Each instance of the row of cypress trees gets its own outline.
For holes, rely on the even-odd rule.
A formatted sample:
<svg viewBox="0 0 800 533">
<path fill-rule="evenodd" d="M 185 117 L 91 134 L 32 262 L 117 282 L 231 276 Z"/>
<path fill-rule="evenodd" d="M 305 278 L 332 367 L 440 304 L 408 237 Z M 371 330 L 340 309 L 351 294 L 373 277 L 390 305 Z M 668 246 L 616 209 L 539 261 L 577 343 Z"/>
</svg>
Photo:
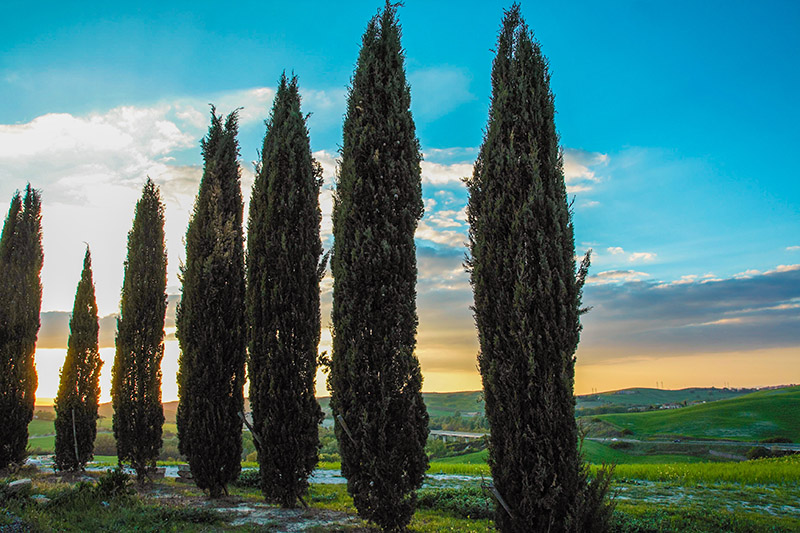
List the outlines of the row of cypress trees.
<svg viewBox="0 0 800 533">
<path fill-rule="evenodd" d="M 267 498 L 292 507 L 308 489 L 307 479 L 317 460 L 319 409 L 313 394 L 319 336 L 319 283 L 325 263 L 319 238 L 321 170 L 312 157 L 296 79 L 282 76 L 267 128 L 251 202 L 246 269 L 243 239 L 236 110 L 225 118 L 211 111 L 211 125 L 202 145 L 204 172 L 186 238 L 186 262 L 181 269 L 183 292 L 176 322 L 181 345 L 178 423 L 180 445 L 198 485 L 218 497 L 239 473 L 245 364 L 249 365 L 254 436 L 259 455 L 262 491 Z M 497 496 L 503 501 L 495 521 L 502 531 L 573 531 L 593 529 L 586 510 L 586 480 L 579 467 L 573 398 L 574 354 L 580 334 L 581 292 L 589 264 L 588 254 L 576 269 L 572 220 L 567 199 L 546 61 L 515 4 L 504 16 L 493 67 L 491 107 L 483 144 L 468 186 L 469 252 L 467 263 L 475 298 L 474 310 L 481 348 L 479 359 L 491 431 L 489 460 Z M 395 6 L 388 4 L 367 26 L 349 92 L 333 217 L 335 242 L 331 262 L 334 279 L 333 348 L 328 384 L 348 489 L 360 514 L 388 530 L 402 529 L 409 523 L 428 461 L 424 453 L 428 418 L 421 396 L 422 375 L 414 353 L 417 321 L 415 298 L 416 268 L 414 233 L 422 212 L 419 143 L 415 134 Z M 148 180 L 131 229 L 113 375 L 114 425 L 121 461 L 129 461 L 140 473 L 153 464 L 160 442 L 161 422 L 159 365 L 163 350 L 164 279 L 163 208 L 154 185 Z M 82 446 L 94 438 L 94 426 L 73 434 L 69 429 L 96 417 L 97 375 L 96 313 L 88 248 L 71 322 L 71 337 L 57 402 L 57 464 L 66 469 L 86 461 Z M 25 213 L 18 195 L 5 226 Z M 5 261 L 6 233 L 4 228 L 0 261 Z"/>
<path fill-rule="evenodd" d="M 164 208 L 156 185 L 148 178 L 135 209 L 133 226 L 128 235 L 128 252 L 125 264 L 120 313 L 117 322 L 116 353 L 112 371 L 113 428 L 120 462 L 132 465 L 141 481 L 147 477 L 149 468 L 154 466 L 162 444 L 161 435 L 164 418 L 161 402 L 161 360 L 163 356 L 164 323 L 166 307 L 166 253 L 164 243 Z M 87 246 L 71 318 L 67 353 L 60 375 L 59 388 L 55 403 L 55 466 L 62 470 L 80 470 L 92 459 L 98 414 L 99 380 L 101 365 L 98 342 L 99 325 L 92 271 L 90 250 Z"/>
</svg>

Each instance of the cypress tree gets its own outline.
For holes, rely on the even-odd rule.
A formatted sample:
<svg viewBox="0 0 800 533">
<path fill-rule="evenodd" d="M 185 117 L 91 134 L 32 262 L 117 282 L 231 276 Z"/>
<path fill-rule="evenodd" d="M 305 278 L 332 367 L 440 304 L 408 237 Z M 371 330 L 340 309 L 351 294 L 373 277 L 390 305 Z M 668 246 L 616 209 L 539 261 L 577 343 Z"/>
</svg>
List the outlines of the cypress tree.
<svg viewBox="0 0 800 533">
<path fill-rule="evenodd" d="M 321 214 L 318 200 L 321 183 L 321 169 L 312 157 L 305 119 L 300 110 L 300 96 L 296 76 L 288 80 L 284 74 L 281 78 L 264 139 L 260 164 L 251 195 L 247 245 L 247 314 L 250 331 L 249 358 L 250 401 L 259 460 L 262 492 L 266 497 L 290 508 L 308 490 L 308 479 L 318 460 L 318 426 L 323 417 L 315 397 L 316 358 L 320 335 L 320 305 L 319 284 L 324 265 L 319 263 L 322 249 L 319 233 Z"/>
<path fill-rule="evenodd" d="M 422 211 L 419 146 L 410 109 L 410 90 L 405 77 L 400 27 L 396 18 L 396 7 L 387 3 L 382 11 L 368 23 L 349 93 L 344 125 L 342 154 L 333 213 L 334 235 L 333 270 L 333 351 L 329 381 L 343 471 L 359 514 L 386 529 L 400 529 L 409 523 L 415 507 L 415 490 L 421 485 L 428 462 L 424 449 L 428 433 L 428 416 L 421 394 L 422 376 L 415 352 L 417 320 L 415 287 L 417 274 L 414 235 Z"/>
<path fill-rule="evenodd" d="M 128 253 L 125 267 L 119 318 L 117 322 L 116 352 L 112 373 L 113 426 L 119 462 L 132 464 L 140 481 L 145 479 L 148 468 L 154 467 L 162 444 L 162 428 L 164 417 L 161 401 L 161 363 L 164 351 L 164 327 L 166 307 L 166 276 L 167 258 L 164 241 L 164 209 L 157 186 L 148 178 L 136 206 L 132 229 L 128 235 Z"/>
<path fill-rule="evenodd" d="M 56 417 L 55 424 L 55 465 L 60 470 L 81 470 L 93 456 L 94 441 L 96 436 L 96 421 L 98 417 L 99 379 L 102 362 L 99 357 L 98 340 L 99 327 L 95 291 L 92 274 L 90 250 L 87 245 L 81 277 L 78 285 L 71 319 L 67 353 L 64 364 L 60 372 L 60 381 L 55 406 Z"/>
<path fill-rule="evenodd" d="M 578 531 L 580 522 L 577 509 L 581 485 L 573 395 L 574 355 L 579 340 L 581 291 L 588 266 L 588 253 L 576 274 L 573 228 L 567 199 L 562 162 L 554 120 L 554 98 L 549 88 L 548 63 L 522 18 L 518 4 L 505 13 L 492 71 L 492 98 L 487 129 L 471 178 L 467 180 L 469 192 L 470 253 L 468 263 L 474 295 L 474 309 L 480 344 L 479 365 L 483 381 L 487 417 L 491 427 L 489 462 L 496 489 L 510 508 L 510 513 L 498 505 L 496 524 L 501 531 Z"/>
<path fill-rule="evenodd" d="M 3 428 L 0 434 L 0 469 L 24 459 L 28 440 L 28 426 L 33 416 L 37 376 L 34 364 L 35 346 L 40 325 L 40 311 L 42 290 L 40 276 L 43 260 L 41 225 L 41 194 L 28 184 L 23 198 L 18 191 L 13 197 L 0 239 L 0 418 Z"/>
<path fill-rule="evenodd" d="M 210 130 L 201 143 L 204 162 L 204 170 L 186 237 L 186 258 L 181 270 L 184 291 L 177 312 L 177 334 L 181 348 L 178 377 L 179 404 L 177 414 L 179 450 L 187 457 L 195 483 L 215 498 L 227 493 L 227 484 L 236 479 L 240 471 L 242 422 L 239 416 L 244 404 L 243 390 L 246 353 L 244 252 L 242 227 L 243 205 L 240 188 L 237 135 L 237 111 L 231 112 L 224 121 L 212 106 Z"/>
</svg>

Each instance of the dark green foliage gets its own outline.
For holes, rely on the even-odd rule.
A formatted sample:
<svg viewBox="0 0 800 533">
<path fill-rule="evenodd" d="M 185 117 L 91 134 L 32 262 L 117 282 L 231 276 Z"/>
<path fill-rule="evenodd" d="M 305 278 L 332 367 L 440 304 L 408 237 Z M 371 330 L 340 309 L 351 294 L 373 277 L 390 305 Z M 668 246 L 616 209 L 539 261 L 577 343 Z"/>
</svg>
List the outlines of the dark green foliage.
<svg viewBox="0 0 800 533">
<path fill-rule="evenodd" d="M 335 243 L 332 261 L 333 280 L 333 353 L 328 384 L 332 392 L 331 403 L 342 460 L 342 471 L 348 480 L 348 490 L 360 515 L 387 529 L 400 529 L 409 522 L 415 507 L 415 491 L 421 484 L 428 463 L 424 450 L 428 432 L 428 416 L 420 391 L 423 377 L 415 353 L 417 320 L 415 287 L 417 274 L 414 235 L 422 211 L 419 146 L 410 109 L 410 91 L 405 76 L 396 8 L 387 3 L 383 11 L 368 23 L 349 93 L 340 168 L 333 213 Z"/>
<path fill-rule="evenodd" d="M 611 489 L 614 471 L 614 465 L 603 465 L 592 474 L 588 463 L 582 463 L 580 471 L 580 490 L 578 496 L 575 531 L 586 533 L 604 533 L 610 529 L 615 507 L 615 503 Z"/>
<path fill-rule="evenodd" d="M 60 470 L 81 470 L 93 456 L 93 450 L 96 433 L 96 422 L 98 417 L 99 379 L 102 362 L 99 357 L 98 342 L 98 333 L 99 329 L 95 291 L 92 275 L 90 250 L 87 245 L 81 277 L 77 290 L 71 319 L 67 353 L 64 364 L 60 372 L 60 382 L 55 404 L 55 465 Z"/>
<path fill-rule="evenodd" d="M 164 326 L 166 307 L 166 275 L 167 257 L 164 242 L 164 208 L 156 185 L 148 178 L 136 207 L 133 226 L 128 235 L 128 254 L 126 262 L 119 316 L 117 323 L 116 352 L 112 373 L 111 393 L 114 411 L 113 428 L 120 463 L 129 463 L 135 469 L 140 480 L 144 480 L 148 467 L 154 467 L 162 444 L 163 409 L 161 403 L 161 363 L 164 351 Z"/>
<path fill-rule="evenodd" d="M 128 496 L 135 494 L 135 490 L 131 486 L 131 480 L 129 475 L 119 466 L 104 473 L 97 479 L 97 484 L 94 488 L 95 495 L 104 500 Z"/>
<path fill-rule="evenodd" d="M 227 492 L 226 485 L 238 477 L 242 450 L 240 413 L 244 406 L 243 391 L 246 352 L 244 258 L 242 225 L 243 207 L 238 163 L 237 112 L 230 113 L 225 121 L 212 107 L 210 131 L 201 143 L 205 167 L 191 220 L 186 235 L 186 258 L 181 270 L 183 286 L 182 298 L 177 311 L 177 335 L 182 349 L 179 360 L 177 425 L 181 452 L 188 460 L 194 480 L 200 488 L 207 489 L 212 497 L 218 497 Z"/>
<path fill-rule="evenodd" d="M 492 98 L 487 129 L 472 177 L 466 181 L 469 189 L 470 257 L 468 262 L 474 294 L 474 309 L 480 344 L 479 364 L 484 386 L 486 414 L 491 428 L 489 461 L 495 486 L 510 507 L 512 516 L 499 506 L 495 520 L 501 531 L 575 531 L 580 480 L 573 392 L 574 355 L 579 339 L 581 290 L 588 266 L 588 254 L 577 273 L 572 225 L 554 119 L 554 107 L 546 61 L 521 16 L 518 4 L 505 13 L 492 72 Z"/>
<path fill-rule="evenodd" d="M 318 460 L 318 426 L 322 418 L 322 412 L 315 398 L 315 384 L 317 351 L 320 338 L 320 298 L 319 294 L 321 245 L 319 231 L 321 216 L 318 199 L 321 182 L 321 168 L 312 157 L 305 119 L 300 110 L 300 96 L 296 76 L 289 80 L 282 75 L 263 143 L 261 161 L 252 192 L 248 230 L 247 267 L 247 312 L 250 344 L 249 357 L 250 398 L 254 429 L 261 441 L 256 440 L 263 492 L 266 498 L 288 507 L 294 506 L 298 498 L 307 492 L 308 478 Z"/>
<path fill-rule="evenodd" d="M 242 488 L 261 488 L 261 473 L 257 470 L 243 470 L 232 484 L 237 487 Z"/>
<path fill-rule="evenodd" d="M 493 518 L 495 510 L 495 503 L 485 490 L 479 487 L 465 487 L 461 488 L 445 488 L 425 489 L 418 491 L 418 508 L 429 509 L 447 512 L 465 518 L 476 519 Z"/>
<path fill-rule="evenodd" d="M 28 425 L 33 416 L 35 393 L 38 384 L 34 361 L 35 346 L 40 324 L 39 320 L 42 290 L 40 276 L 43 260 L 41 225 L 41 194 L 28 184 L 23 199 L 18 191 L 13 197 L 0 239 L 0 419 L 2 426 L 0 433 L 0 469 L 24 459 L 28 438 Z"/>
</svg>

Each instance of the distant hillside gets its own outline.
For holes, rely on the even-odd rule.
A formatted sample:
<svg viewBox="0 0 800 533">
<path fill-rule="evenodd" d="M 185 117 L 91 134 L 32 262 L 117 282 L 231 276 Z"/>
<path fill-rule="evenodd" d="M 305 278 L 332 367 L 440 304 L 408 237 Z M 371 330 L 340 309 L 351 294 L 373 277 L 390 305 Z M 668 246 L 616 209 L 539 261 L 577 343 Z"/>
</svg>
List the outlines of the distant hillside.
<svg viewBox="0 0 800 533">
<path fill-rule="evenodd" d="M 423 397 L 430 416 L 451 416 L 458 412 L 463 416 L 475 416 L 484 414 L 484 407 L 482 391 L 467 391 L 463 392 L 441 393 L 423 393 Z M 322 397 L 317 400 L 328 418 L 330 415 L 330 397 Z"/>
<path fill-rule="evenodd" d="M 735 398 L 675 409 L 663 410 L 640 413 L 625 413 L 601 415 L 596 417 L 623 430 L 631 430 L 634 438 L 655 436 L 752 441 L 781 437 L 790 439 L 794 442 L 800 442 L 800 385 L 777 389 L 759 391 Z"/>
<path fill-rule="evenodd" d="M 576 396 L 576 409 L 588 409 L 606 407 L 627 407 L 625 408 L 656 406 L 668 404 L 691 404 L 699 402 L 708 402 L 735 398 L 755 391 L 757 389 L 721 389 L 713 388 L 690 388 L 675 390 L 644 388 L 632 388 L 595 394 Z"/>
<path fill-rule="evenodd" d="M 734 398 L 753 392 L 753 389 L 690 388 L 678 390 L 670 390 L 646 388 L 632 388 L 623 390 L 576 396 L 576 408 L 579 414 L 595 414 L 591 411 L 601 412 L 605 409 L 616 411 L 634 408 L 686 403 L 709 402 Z M 465 391 L 444 393 L 422 393 L 431 416 L 451 416 L 457 412 L 466 417 L 480 415 L 484 415 L 483 391 Z M 174 424 L 178 401 L 164 403 L 165 420 Z M 110 403 L 104 403 L 99 406 L 99 416 L 111 417 L 113 412 Z M 330 416 L 330 397 L 323 397 L 317 399 L 327 416 Z M 53 407 L 37 405 L 36 410 L 53 412 Z M 249 401 L 245 399 L 245 410 L 249 412 Z"/>
</svg>

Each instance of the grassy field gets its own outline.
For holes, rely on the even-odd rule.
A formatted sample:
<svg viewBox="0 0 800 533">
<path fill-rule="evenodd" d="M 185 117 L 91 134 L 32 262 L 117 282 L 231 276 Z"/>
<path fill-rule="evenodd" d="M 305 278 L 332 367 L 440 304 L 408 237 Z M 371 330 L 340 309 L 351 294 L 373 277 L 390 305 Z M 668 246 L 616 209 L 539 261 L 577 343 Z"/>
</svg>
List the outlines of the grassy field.
<svg viewBox="0 0 800 533">
<path fill-rule="evenodd" d="M 723 439 L 749 441 L 778 437 L 787 438 L 794 442 L 800 442 L 800 408 L 800 387 L 789 387 L 780 389 L 761 391 L 735 398 L 677 409 L 637 413 L 607 414 L 596 417 L 621 429 L 632 431 L 634 437 L 674 437 L 704 439 Z"/>
</svg>

